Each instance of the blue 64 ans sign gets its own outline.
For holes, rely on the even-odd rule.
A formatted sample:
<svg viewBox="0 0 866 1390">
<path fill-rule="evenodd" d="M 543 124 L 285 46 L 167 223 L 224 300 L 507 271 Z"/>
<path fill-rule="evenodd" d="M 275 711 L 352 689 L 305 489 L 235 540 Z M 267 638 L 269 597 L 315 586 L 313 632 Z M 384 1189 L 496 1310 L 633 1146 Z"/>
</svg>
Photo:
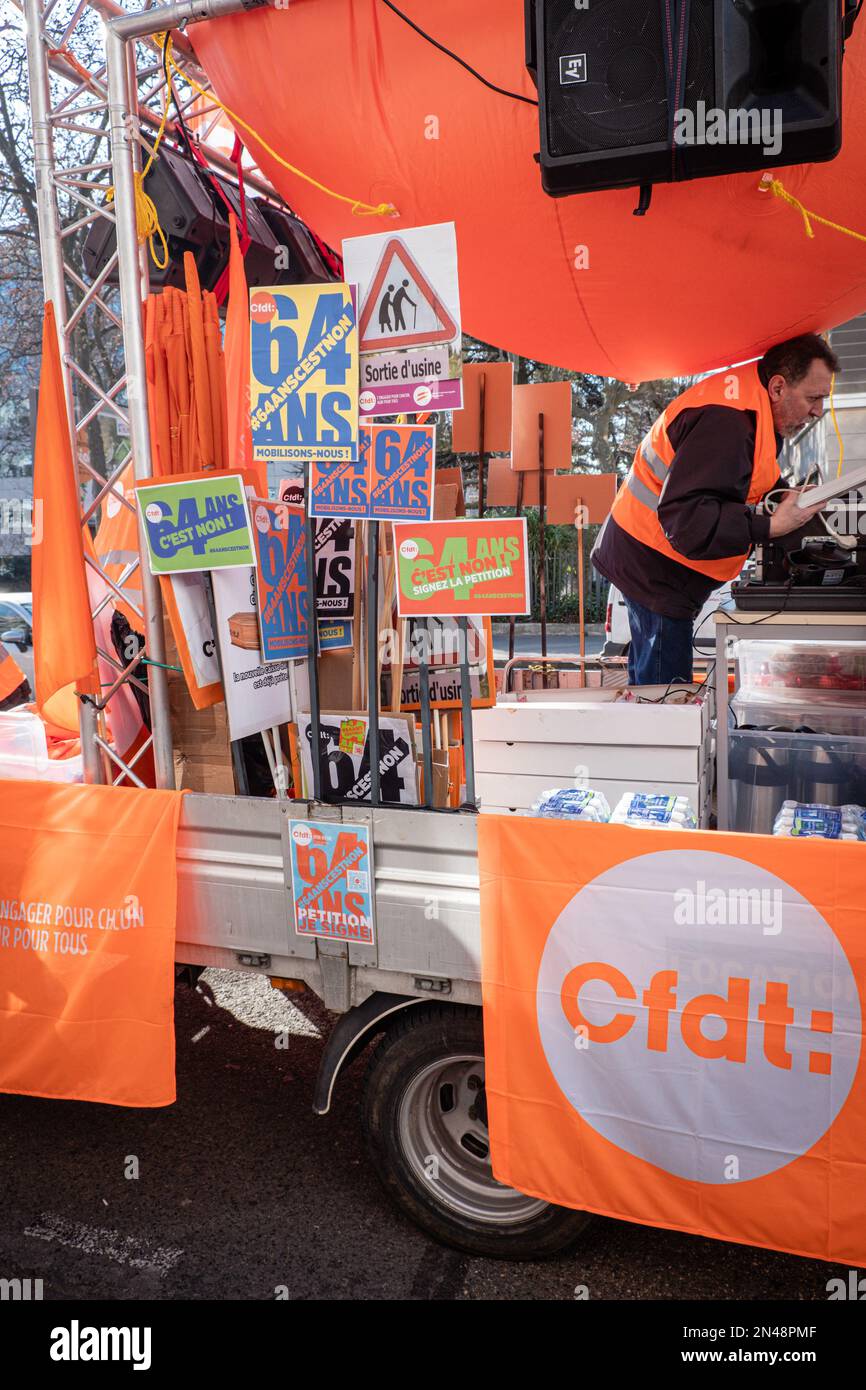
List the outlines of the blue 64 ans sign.
<svg viewBox="0 0 866 1390">
<path fill-rule="evenodd" d="M 333 465 L 358 458 L 358 339 L 354 299 L 350 285 L 329 283 L 322 285 L 285 286 L 251 291 L 251 360 L 250 401 L 253 456 L 255 460 L 302 463 L 310 461 Z"/>
</svg>

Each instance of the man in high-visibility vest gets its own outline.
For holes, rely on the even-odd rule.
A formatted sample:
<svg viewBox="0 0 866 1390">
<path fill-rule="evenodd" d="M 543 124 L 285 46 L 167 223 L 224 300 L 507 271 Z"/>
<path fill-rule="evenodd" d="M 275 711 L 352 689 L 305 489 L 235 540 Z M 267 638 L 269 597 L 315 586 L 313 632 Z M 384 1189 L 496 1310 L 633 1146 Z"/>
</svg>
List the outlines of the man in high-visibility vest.
<svg viewBox="0 0 866 1390">
<path fill-rule="evenodd" d="M 786 536 L 803 528 L 821 508 L 798 508 L 797 491 L 784 488 L 777 461 L 784 440 L 797 434 L 810 418 L 820 419 L 838 360 L 825 341 L 816 334 L 806 334 L 771 347 L 760 361 L 720 372 L 695 384 L 669 404 L 644 437 L 592 553 L 593 566 L 623 594 L 630 623 L 629 684 L 666 684 L 693 679 L 693 622 L 714 589 L 737 576 L 755 542 Z M 755 504 L 780 489 L 774 511 L 757 513 Z"/>
<path fill-rule="evenodd" d="M 0 711 L 8 710 L 27 702 L 32 698 L 31 688 L 23 671 L 4 645 L 0 642 Z"/>
</svg>

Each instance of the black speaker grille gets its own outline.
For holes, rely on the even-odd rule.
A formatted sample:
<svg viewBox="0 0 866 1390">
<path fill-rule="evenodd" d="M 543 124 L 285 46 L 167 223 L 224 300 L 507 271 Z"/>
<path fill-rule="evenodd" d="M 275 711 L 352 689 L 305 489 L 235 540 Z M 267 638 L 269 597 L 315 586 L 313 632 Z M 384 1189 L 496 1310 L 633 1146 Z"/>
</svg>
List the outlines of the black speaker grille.
<svg viewBox="0 0 866 1390">
<path fill-rule="evenodd" d="M 659 0 L 591 0 L 586 10 L 575 10 L 574 0 L 544 0 L 544 60 L 547 98 L 546 111 L 549 154 L 561 156 L 663 143 L 668 139 L 668 110 L 664 44 L 663 6 Z M 700 99 L 714 103 L 713 0 L 694 0 L 691 4 L 684 104 L 692 107 Z M 562 82 L 561 58 L 574 58 L 573 68 L 584 80 Z"/>
</svg>

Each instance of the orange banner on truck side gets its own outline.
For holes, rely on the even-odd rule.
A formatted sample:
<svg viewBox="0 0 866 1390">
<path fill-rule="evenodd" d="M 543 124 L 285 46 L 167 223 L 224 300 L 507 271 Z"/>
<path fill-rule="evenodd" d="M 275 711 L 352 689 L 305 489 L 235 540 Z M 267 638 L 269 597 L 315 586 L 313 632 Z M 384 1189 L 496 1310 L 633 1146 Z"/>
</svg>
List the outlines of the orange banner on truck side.
<svg viewBox="0 0 866 1390">
<path fill-rule="evenodd" d="M 0 818 L 0 1091 L 139 1107 L 164 1106 L 175 1101 L 173 1001 L 176 900 L 176 837 L 182 793 L 27 781 L 5 783 Z"/>
<path fill-rule="evenodd" d="M 866 898 L 866 844 L 623 827 L 543 819 L 484 816 L 479 820 L 486 1084 L 494 1176 L 502 1182 L 550 1202 L 636 1222 L 834 1261 L 866 1265 L 866 1085 L 861 1020 L 866 973 L 863 903 Z"/>
</svg>

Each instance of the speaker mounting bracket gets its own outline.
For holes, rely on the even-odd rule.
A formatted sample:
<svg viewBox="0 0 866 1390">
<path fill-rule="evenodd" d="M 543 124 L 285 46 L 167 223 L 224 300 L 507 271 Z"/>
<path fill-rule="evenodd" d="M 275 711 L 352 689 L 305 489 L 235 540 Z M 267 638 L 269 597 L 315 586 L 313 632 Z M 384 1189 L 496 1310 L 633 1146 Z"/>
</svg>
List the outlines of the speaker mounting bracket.
<svg viewBox="0 0 866 1390">
<path fill-rule="evenodd" d="M 652 196 L 653 185 L 649 183 L 639 185 L 639 200 L 637 205 L 633 210 L 633 216 L 644 216 L 649 209 Z"/>
</svg>

